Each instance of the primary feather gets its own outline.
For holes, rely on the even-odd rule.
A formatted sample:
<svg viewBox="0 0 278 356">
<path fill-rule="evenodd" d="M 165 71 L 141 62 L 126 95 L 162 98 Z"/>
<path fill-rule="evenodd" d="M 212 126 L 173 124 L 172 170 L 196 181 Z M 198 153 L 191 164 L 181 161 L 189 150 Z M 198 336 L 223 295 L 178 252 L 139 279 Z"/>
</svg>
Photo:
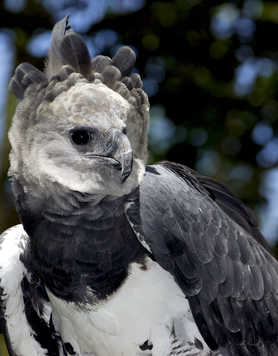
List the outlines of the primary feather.
<svg viewBox="0 0 278 356">
<path fill-rule="evenodd" d="M 7 344 L 12 354 L 27 356 L 34 355 L 150 356 L 275 355 L 278 351 L 278 294 L 278 263 L 270 253 L 251 212 L 224 186 L 181 165 L 165 162 L 146 167 L 149 105 L 139 74 L 131 73 L 135 60 L 135 54 L 129 47 L 122 47 L 113 58 L 98 56 L 91 61 L 87 48 L 81 37 L 71 31 L 67 17 L 54 26 L 46 71 L 42 73 L 29 64 L 21 64 L 16 70 L 9 87 L 20 100 L 9 134 L 12 149 L 10 174 L 17 210 L 23 224 L 3 233 L 0 242 L 0 279 L 2 316 L 5 322 Z"/>
</svg>

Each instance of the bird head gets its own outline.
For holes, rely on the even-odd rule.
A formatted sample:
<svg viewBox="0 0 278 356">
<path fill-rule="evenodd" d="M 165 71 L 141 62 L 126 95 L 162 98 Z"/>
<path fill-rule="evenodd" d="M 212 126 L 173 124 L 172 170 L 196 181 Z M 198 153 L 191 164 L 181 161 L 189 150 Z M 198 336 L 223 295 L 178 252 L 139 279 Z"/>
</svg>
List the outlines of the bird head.
<svg viewBox="0 0 278 356">
<path fill-rule="evenodd" d="M 91 61 L 88 50 L 81 37 L 72 31 L 66 17 L 54 26 L 47 67 L 44 73 L 27 63 L 18 66 L 10 83 L 10 88 L 20 100 L 17 107 L 9 134 L 11 149 L 10 159 L 11 165 L 9 173 L 11 177 L 31 183 L 47 190 L 54 183 L 71 190 L 91 194 L 119 196 L 129 193 L 138 186 L 143 176 L 147 152 L 147 136 L 149 113 L 148 99 L 142 88 L 142 83 L 138 74 L 128 75 L 132 69 L 135 61 L 135 53 L 128 47 L 121 47 L 113 58 L 98 56 Z"/>
</svg>

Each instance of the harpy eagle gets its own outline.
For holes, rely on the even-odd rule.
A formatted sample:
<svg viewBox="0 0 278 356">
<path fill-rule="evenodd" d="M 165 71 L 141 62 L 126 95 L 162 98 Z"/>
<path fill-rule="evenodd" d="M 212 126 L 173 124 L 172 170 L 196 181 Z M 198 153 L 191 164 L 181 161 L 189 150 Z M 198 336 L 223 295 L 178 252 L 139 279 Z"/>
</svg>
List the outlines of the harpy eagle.
<svg viewBox="0 0 278 356">
<path fill-rule="evenodd" d="M 135 61 L 135 54 L 129 47 L 121 47 L 113 58 L 98 56 L 91 61 L 85 42 L 71 30 L 67 17 L 55 25 L 46 69 L 44 73 L 26 62 L 18 66 L 9 86 L 19 100 L 9 135 L 11 146 L 9 174 L 17 210 L 22 223 L 4 232 L 0 239 L 0 274 L 1 310 L 7 344 L 11 355 L 22 356 L 62 355 L 95 356 L 207 356 L 212 355 L 235 356 L 278 356 L 278 264 L 266 246 L 251 212 L 224 186 L 181 165 L 167 162 L 146 166 L 149 105 L 139 74 L 130 74 Z"/>
</svg>

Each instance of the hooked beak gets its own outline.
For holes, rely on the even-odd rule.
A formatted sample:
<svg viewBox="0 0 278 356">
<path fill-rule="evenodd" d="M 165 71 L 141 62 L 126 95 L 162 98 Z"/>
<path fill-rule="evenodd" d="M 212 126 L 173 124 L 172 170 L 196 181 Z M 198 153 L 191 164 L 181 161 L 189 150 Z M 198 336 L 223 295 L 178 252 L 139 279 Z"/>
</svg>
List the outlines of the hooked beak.
<svg viewBox="0 0 278 356">
<path fill-rule="evenodd" d="M 121 166 L 121 182 L 124 183 L 131 173 L 132 169 L 133 161 L 133 154 L 131 146 L 128 138 L 126 135 L 119 131 L 115 131 L 114 134 L 113 146 L 116 145 L 115 150 L 112 156 L 115 160 L 119 162 Z"/>
<path fill-rule="evenodd" d="M 90 154 L 89 156 L 93 158 L 103 159 L 107 162 L 108 160 L 117 170 L 121 170 L 121 183 L 124 183 L 131 173 L 132 169 L 133 161 L 133 154 L 131 146 L 128 137 L 120 131 L 115 129 L 111 129 L 108 141 L 106 142 L 106 146 L 104 150 L 101 154 Z"/>
</svg>

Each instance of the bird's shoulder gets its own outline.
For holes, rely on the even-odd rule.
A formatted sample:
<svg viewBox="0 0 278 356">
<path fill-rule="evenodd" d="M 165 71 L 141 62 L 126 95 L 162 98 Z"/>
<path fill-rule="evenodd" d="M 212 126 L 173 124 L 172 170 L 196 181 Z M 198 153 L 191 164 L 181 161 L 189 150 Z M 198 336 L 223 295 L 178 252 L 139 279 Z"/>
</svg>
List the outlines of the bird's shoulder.
<svg viewBox="0 0 278 356">
<path fill-rule="evenodd" d="M 165 161 L 163 161 L 158 164 L 147 167 L 143 188 L 152 189 L 152 195 L 160 196 L 160 199 L 167 199 L 167 194 L 172 195 L 172 202 L 168 200 L 169 205 L 174 204 L 182 205 L 186 204 L 187 196 L 191 199 L 192 204 L 199 199 L 206 200 L 208 205 L 213 209 L 218 208 L 234 222 L 245 230 L 267 250 L 271 253 L 271 249 L 259 229 L 257 218 L 252 210 L 248 207 L 224 184 L 211 177 L 202 175 L 192 169 L 181 164 Z M 193 194 L 193 198 L 191 194 L 185 195 L 186 186 Z M 181 194 L 175 194 L 177 188 Z M 212 200 L 215 204 L 211 204 Z"/>
</svg>

